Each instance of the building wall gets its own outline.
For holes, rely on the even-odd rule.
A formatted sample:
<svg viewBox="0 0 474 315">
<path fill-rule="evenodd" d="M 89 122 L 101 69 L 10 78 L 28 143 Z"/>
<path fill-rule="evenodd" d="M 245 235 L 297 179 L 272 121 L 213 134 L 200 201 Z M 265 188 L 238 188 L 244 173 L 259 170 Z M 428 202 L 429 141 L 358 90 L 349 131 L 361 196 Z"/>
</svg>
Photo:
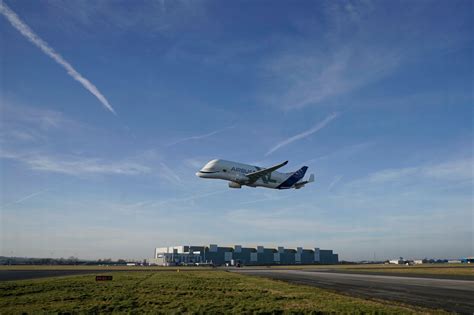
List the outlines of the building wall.
<svg viewBox="0 0 474 315">
<path fill-rule="evenodd" d="M 209 248 L 209 251 L 206 258 L 209 262 L 211 262 L 216 265 L 223 265 L 226 263 L 230 263 L 233 258 L 233 248 L 231 247 L 220 247 L 211 245 Z"/>
<path fill-rule="evenodd" d="M 338 255 L 334 254 L 332 250 L 320 250 L 318 247 L 313 250 L 300 247 L 293 249 L 285 249 L 284 247 L 270 248 L 266 248 L 262 245 L 255 248 L 238 245 L 231 247 L 220 247 L 214 243 L 208 246 L 176 246 L 156 248 L 153 262 L 160 265 L 164 265 L 181 264 L 197 262 L 206 263 L 212 263 L 215 265 L 223 265 L 227 263 L 239 263 L 245 265 L 265 265 L 280 264 L 284 265 L 299 264 L 312 264 L 316 263 L 327 264 L 334 264 L 338 263 Z"/>
<path fill-rule="evenodd" d="M 320 263 L 323 264 L 333 264 L 338 262 L 334 261 L 338 258 L 335 258 L 332 250 L 321 250 L 319 251 L 320 255 Z"/>
<path fill-rule="evenodd" d="M 295 257 L 296 251 L 292 249 L 284 249 L 281 255 L 280 265 L 281 264 L 287 265 L 290 264 L 294 264 L 296 263 L 296 259 Z"/>
<path fill-rule="evenodd" d="M 258 253 L 258 261 L 254 264 L 263 265 L 268 265 L 278 263 L 277 261 L 276 263 L 275 256 L 276 251 L 275 249 L 267 248 L 263 248 L 262 246 L 262 250 Z"/>
<path fill-rule="evenodd" d="M 312 264 L 315 262 L 314 259 L 314 251 L 312 250 L 307 250 L 303 249 L 302 251 L 301 258 L 301 264 Z"/>
<path fill-rule="evenodd" d="M 237 246 L 234 246 L 233 255 L 233 259 L 235 262 L 239 262 L 242 264 L 248 264 L 251 260 L 251 253 L 256 253 L 256 249 L 254 248 L 245 248 L 239 245 L 235 245 Z"/>
</svg>

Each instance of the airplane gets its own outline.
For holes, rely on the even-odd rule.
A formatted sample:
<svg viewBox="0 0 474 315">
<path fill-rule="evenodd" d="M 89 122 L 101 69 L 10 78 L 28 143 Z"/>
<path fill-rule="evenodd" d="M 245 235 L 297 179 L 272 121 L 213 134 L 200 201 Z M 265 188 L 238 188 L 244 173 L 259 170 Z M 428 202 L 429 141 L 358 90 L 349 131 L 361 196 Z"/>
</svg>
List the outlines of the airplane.
<svg viewBox="0 0 474 315">
<path fill-rule="evenodd" d="M 229 188 L 241 188 L 243 185 L 251 187 L 261 187 L 277 189 L 300 189 L 309 183 L 314 182 L 314 174 L 311 174 L 308 180 L 302 180 L 308 168 L 307 165 L 295 172 L 285 173 L 276 172 L 276 170 L 286 165 L 288 161 L 276 165 L 268 168 L 264 168 L 220 159 L 216 159 L 208 162 L 196 175 L 201 178 L 205 178 L 227 180 Z"/>
</svg>

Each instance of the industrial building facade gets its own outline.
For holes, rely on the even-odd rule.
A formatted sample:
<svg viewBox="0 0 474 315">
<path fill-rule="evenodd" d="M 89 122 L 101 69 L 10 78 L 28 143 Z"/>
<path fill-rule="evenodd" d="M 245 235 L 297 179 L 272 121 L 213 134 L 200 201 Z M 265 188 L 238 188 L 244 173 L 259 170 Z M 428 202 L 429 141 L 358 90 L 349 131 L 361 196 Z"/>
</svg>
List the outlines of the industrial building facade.
<svg viewBox="0 0 474 315">
<path fill-rule="evenodd" d="M 283 247 L 271 248 L 267 248 L 263 246 L 251 247 L 243 247 L 239 245 L 228 247 L 221 247 L 215 244 L 207 246 L 176 246 L 155 248 L 154 258 L 150 262 L 153 264 L 165 266 L 202 264 L 225 265 L 272 265 L 279 264 L 283 265 L 300 264 L 334 264 L 338 263 L 338 254 L 334 254 L 332 250 L 325 250 L 317 248 L 311 249 L 304 249 L 301 247 L 287 249 Z"/>
</svg>

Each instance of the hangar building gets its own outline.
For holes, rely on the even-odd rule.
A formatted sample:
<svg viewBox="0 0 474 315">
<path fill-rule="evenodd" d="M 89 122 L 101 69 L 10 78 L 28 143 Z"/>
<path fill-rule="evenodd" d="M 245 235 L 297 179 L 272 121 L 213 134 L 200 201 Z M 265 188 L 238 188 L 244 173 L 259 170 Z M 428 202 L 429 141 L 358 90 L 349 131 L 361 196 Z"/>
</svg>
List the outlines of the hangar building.
<svg viewBox="0 0 474 315">
<path fill-rule="evenodd" d="M 156 248 L 154 256 L 149 263 L 165 266 L 193 264 L 234 265 L 238 264 L 249 265 L 272 265 L 279 264 L 283 265 L 300 264 L 338 264 L 338 255 L 331 250 L 325 250 L 317 248 L 311 249 L 303 249 L 302 247 L 292 248 L 286 248 L 279 246 L 276 248 L 268 248 L 263 246 L 251 247 L 243 247 L 240 245 L 236 245 L 228 247 L 221 247 L 215 244 L 211 244 L 208 246 L 189 246 L 187 245 Z"/>
</svg>

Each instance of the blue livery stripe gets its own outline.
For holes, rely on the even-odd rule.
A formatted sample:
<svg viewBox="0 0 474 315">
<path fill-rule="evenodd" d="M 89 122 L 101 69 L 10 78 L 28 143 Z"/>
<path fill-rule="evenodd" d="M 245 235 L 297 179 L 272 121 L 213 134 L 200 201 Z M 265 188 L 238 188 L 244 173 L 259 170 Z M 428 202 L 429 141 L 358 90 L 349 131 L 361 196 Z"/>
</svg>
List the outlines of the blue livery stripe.
<svg viewBox="0 0 474 315">
<path fill-rule="evenodd" d="M 279 189 L 286 189 L 290 188 L 300 180 L 303 178 L 308 168 L 307 166 L 303 166 L 303 167 L 294 173 L 286 180 L 277 187 Z"/>
</svg>

